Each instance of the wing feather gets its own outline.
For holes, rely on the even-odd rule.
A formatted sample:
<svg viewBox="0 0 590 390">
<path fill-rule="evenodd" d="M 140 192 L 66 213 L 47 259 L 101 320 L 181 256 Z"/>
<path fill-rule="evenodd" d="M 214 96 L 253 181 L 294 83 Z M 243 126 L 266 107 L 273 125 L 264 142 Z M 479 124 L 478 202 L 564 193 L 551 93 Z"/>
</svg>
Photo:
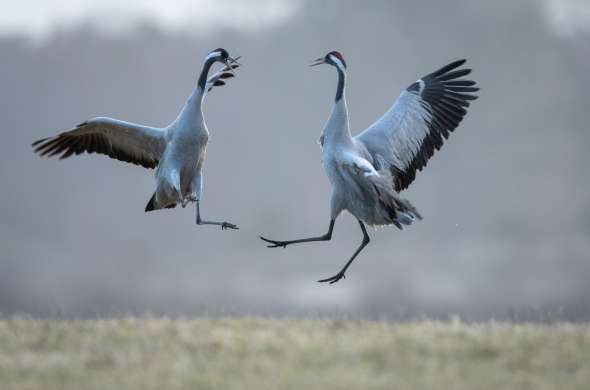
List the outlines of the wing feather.
<svg viewBox="0 0 590 390">
<path fill-rule="evenodd" d="M 367 129 L 354 138 L 364 145 L 375 161 L 382 161 L 388 165 L 394 177 L 394 188 L 398 192 L 408 187 L 413 181 L 417 171 L 421 170 L 435 151 L 440 149 L 443 143 L 460 123 L 466 114 L 471 101 L 478 98 L 473 93 L 479 90 L 474 81 L 459 78 L 470 75 L 471 69 L 457 69 L 467 61 L 463 59 L 455 61 L 423 77 L 408 87 L 384 115 Z"/>
<path fill-rule="evenodd" d="M 138 125 L 110 118 L 99 117 L 87 121 L 80 124 L 73 129 L 59 134 L 55 137 L 43 138 L 32 143 L 35 152 L 42 156 L 53 156 L 60 155 L 59 159 L 65 159 L 75 154 L 90 153 L 100 153 L 121 161 L 128 162 L 148 168 L 155 168 L 158 164 L 161 156 L 166 146 L 166 130 Z"/>
</svg>

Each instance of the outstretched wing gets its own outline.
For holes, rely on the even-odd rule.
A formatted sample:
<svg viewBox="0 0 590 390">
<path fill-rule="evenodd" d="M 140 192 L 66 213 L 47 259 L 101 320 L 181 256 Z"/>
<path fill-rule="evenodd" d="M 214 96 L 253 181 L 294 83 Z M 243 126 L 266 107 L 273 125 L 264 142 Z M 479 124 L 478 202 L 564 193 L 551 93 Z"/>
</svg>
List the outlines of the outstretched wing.
<svg viewBox="0 0 590 390">
<path fill-rule="evenodd" d="M 112 158 L 142 166 L 146 168 L 153 168 L 157 166 L 160 158 L 166 146 L 166 133 L 164 129 L 151 128 L 109 118 L 99 117 L 82 123 L 71 130 L 53 137 L 41 139 L 33 143 L 34 151 L 42 156 L 49 156 L 60 155 L 61 160 L 74 154 L 78 155 L 84 152 L 104 154 Z"/>
<path fill-rule="evenodd" d="M 428 75 L 423 77 L 404 90 L 390 109 L 379 120 L 354 138 L 365 146 L 375 162 L 381 161 L 388 164 L 394 178 L 394 188 L 398 192 L 408 187 L 415 178 L 416 171 L 426 166 L 428 160 L 443 144 L 443 138 L 448 138 L 449 134 L 458 126 L 467 112 L 466 108 L 470 105 L 469 101 L 478 98 L 473 93 L 479 90 L 474 81 L 461 79 L 470 73 L 472 69 L 457 69 L 467 61 L 463 59 L 451 63 Z M 377 166 L 378 171 L 384 167 Z"/>
<path fill-rule="evenodd" d="M 220 70 L 209 77 L 206 84 L 205 91 L 209 92 L 212 89 L 217 86 L 222 86 L 226 84 L 225 80 L 236 76 L 232 71 L 240 66 L 237 62 L 231 64 L 231 67 L 228 67 L 227 65 Z M 235 61 L 236 61 L 241 57 L 236 57 Z"/>
</svg>

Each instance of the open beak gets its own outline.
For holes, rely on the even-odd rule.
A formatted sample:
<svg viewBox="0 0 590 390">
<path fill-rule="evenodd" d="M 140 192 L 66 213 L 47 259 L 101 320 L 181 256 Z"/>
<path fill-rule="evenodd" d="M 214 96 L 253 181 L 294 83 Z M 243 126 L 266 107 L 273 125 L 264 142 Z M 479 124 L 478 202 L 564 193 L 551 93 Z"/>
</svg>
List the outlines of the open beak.
<svg viewBox="0 0 590 390">
<path fill-rule="evenodd" d="M 325 63 L 325 59 L 322 57 L 320 58 L 319 58 L 313 61 L 309 66 L 315 66 L 320 65 Z"/>
<path fill-rule="evenodd" d="M 239 66 L 241 66 L 241 64 L 236 61 L 242 57 L 240 56 L 236 57 L 235 59 L 230 57 L 227 59 L 231 62 L 229 63 L 235 64 Z"/>
<path fill-rule="evenodd" d="M 234 59 L 235 58 L 228 57 L 224 62 L 226 66 L 231 73 L 235 75 L 234 68 L 235 67 L 241 66 L 241 65 L 237 60 L 242 57 L 240 56 L 239 56 Z"/>
</svg>

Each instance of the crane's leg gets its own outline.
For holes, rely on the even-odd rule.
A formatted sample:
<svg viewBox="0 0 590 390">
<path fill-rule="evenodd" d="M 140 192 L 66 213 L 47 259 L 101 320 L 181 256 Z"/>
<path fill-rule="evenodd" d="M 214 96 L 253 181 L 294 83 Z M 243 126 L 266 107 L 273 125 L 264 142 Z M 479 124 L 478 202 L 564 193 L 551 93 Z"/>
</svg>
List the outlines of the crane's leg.
<svg viewBox="0 0 590 390">
<path fill-rule="evenodd" d="M 199 225 L 216 225 L 221 226 L 222 230 L 228 229 L 240 229 L 235 225 L 233 224 L 228 222 L 224 222 L 206 221 L 201 219 L 200 214 L 199 200 L 197 200 L 196 203 L 196 224 Z"/>
<path fill-rule="evenodd" d="M 299 243 L 319 241 L 327 241 L 331 240 L 332 233 L 335 223 L 335 219 L 331 219 L 328 232 L 326 234 L 316 237 L 307 238 L 294 240 L 284 241 L 280 241 L 272 240 L 259 236 L 262 240 L 270 244 L 272 244 L 267 247 L 272 248 L 281 247 L 286 248 L 287 245 Z"/>
<path fill-rule="evenodd" d="M 362 250 L 370 241 L 370 239 L 368 235 L 365 227 L 362 221 L 358 220 L 363 234 L 363 240 L 361 244 L 357 249 L 350 259 L 340 271 L 335 275 L 329 278 L 319 280 L 318 282 L 328 282 L 332 284 L 339 281 L 340 279 L 345 278 L 345 273 L 348 268 L 357 256 Z"/>
</svg>

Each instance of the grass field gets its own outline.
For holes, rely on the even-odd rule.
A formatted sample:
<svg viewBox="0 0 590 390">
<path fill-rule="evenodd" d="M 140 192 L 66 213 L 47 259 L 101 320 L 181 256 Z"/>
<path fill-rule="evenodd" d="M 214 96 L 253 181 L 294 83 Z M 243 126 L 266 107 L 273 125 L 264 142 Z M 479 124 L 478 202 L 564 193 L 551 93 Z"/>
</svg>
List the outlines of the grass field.
<svg viewBox="0 0 590 390">
<path fill-rule="evenodd" d="M 340 320 L 313 320 L 246 318 L 175 320 L 160 318 L 131 318 L 119 320 L 68 321 L 41 321 L 22 319 L 0 320 L 0 388 L 4 390 L 97 389 L 353 389 L 590 389 L 590 327 L 586 325 L 515 325 L 499 323 L 472 325 L 460 323 L 421 322 L 402 324 Z"/>
</svg>

